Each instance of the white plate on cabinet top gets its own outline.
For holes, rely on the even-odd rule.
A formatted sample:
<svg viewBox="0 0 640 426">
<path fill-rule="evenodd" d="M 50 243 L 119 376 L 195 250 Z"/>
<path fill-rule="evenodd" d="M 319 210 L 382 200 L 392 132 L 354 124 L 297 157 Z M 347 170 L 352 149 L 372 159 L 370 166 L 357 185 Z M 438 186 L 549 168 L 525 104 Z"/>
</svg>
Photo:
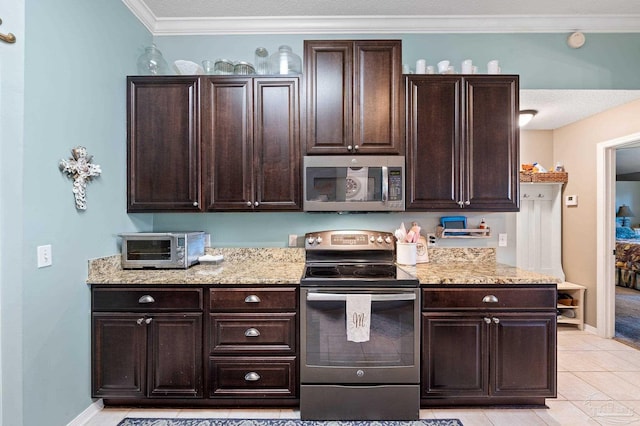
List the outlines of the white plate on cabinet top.
<svg viewBox="0 0 640 426">
<path fill-rule="evenodd" d="M 191 61 L 181 60 L 176 60 L 174 63 L 174 67 L 178 74 L 183 75 L 195 75 L 204 74 L 204 70 L 203 67 L 196 63 Z"/>
</svg>

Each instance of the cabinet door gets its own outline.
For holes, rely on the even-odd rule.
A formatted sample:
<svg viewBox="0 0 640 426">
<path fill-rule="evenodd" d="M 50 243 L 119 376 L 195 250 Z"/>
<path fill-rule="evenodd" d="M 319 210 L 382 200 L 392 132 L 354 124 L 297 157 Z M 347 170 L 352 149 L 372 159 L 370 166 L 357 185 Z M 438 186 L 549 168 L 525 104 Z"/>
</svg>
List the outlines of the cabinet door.
<svg viewBox="0 0 640 426">
<path fill-rule="evenodd" d="M 205 83 L 203 109 L 204 181 L 206 210 L 252 210 L 254 189 L 253 184 L 253 106 L 252 79 L 243 77 L 231 78 L 211 78 L 204 79 Z"/>
<path fill-rule="evenodd" d="M 307 117 L 306 142 L 307 154 L 398 154 L 403 152 L 403 122 L 401 40 L 324 40 L 320 41 L 305 41 L 304 46 L 306 84 L 307 88 Z"/>
<path fill-rule="evenodd" d="M 256 78 L 254 82 L 255 113 L 254 120 L 254 165 L 255 191 L 254 208 L 262 210 L 300 210 L 300 184 L 299 115 L 298 92 L 299 82 L 298 78 L 281 79 L 275 78 Z"/>
<path fill-rule="evenodd" d="M 459 209 L 458 202 L 460 198 L 462 173 L 460 160 L 462 121 L 461 113 L 462 107 L 462 80 L 456 76 L 428 76 L 408 76 L 406 82 L 407 116 L 407 191 L 406 210 L 436 210 Z"/>
<path fill-rule="evenodd" d="M 429 313 L 422 316 L 422 360 L 421 397 L 474 397 L 487 396 L 489 387 L 488 360 L 488 342 L 487 325 L 482 317 L 477 314 L 435 314 Z"/>
<path fill-rule="evenodd" d="M 491 326 L 491 368 L 492 374 L 491 381 L 492 385 L 491 392 L 492 396 L 523 396 L 556 397 L 556 318 L 555 313 L 505 313 L 493 315 L 494 322 Z M 496 319 L 500 322 L 495 323 Z"/>
<path fill-rule="evenodd" d="M 149 330 L 149 397 L 163 398 L 167 397 L 196 398 L 203 396 L 203 364 L 202 341 L 202 313 L 191 313 L 189 314 L 155 314 L 150 317 Z"/>
<path fill-rule="evenodd" d="M 367 40 L 354 42 L 353 143 L 355 152 L 360 153 L 398 154 L 403 152 L 403 122 L 401 40 Z"/>
<path fill-rule="evenodd" d="M 518 211 L 519 203 L 519 143 L 518 112 L 519 105 L 517 76 L 490 76 L 465 77 L 465 99 L 467 115 L 464 137 L 465 141 L 463 156 L 465 165 L 463 169 L 466 175 L 463 180 L 465 186 L 463 200 L 466 208 L 487 211 Z"/>
<path fill-rule="evenodd" d="M 128 212 L 165 211 L 201 211 L 200 164 L 199 84 L 198 77 L 129 77 L 127 89 L 128 145 L 127 149 L 128 155 L 127 179 L 128 183 L 127 200 Z"/>
<path fill-rule="evenodd" d="M 147 337 L 146 326 L 138 323 L 139 319 L 144 318 L 139 314 L 123 314 L 102 313 L 93 315 L 92 320 L 93 333 L 92 338 L 92 396 L 98 398 L 131 398 L 143 398 L 146 394 L 146 341 Z"/>
<path fill-rule="evenodd" d="M 307 118 L 306 131 L 306 145 L 308 154 L 343 154 L 349 152 L 348 148 L 353 142 L 352 114 L 353 90 L 353 42 L 348 40 L 340 41 L 331 40 L 317 41 L 306 40 L 304 44 L 304 63 L 307 92 L 306 97 L 306 114 Z"/>
</svg>

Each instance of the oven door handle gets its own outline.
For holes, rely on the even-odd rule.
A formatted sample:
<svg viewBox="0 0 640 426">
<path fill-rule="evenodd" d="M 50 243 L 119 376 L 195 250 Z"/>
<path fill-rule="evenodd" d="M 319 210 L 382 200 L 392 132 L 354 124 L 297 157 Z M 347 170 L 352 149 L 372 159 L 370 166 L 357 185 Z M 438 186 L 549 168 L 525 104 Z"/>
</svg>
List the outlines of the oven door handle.
<svg viewBox="0 0 640 426">
<path fill-rule="evenodd" d="M 400 293 L 378 294 L 373 293 L 371 297 L 372 302 L 395 301 L 407 301 L 416 300 L 416 293 Z M 346 301 L 348 294 L 330 293 L 319 293 L 309 292 L 307 295 L 307 301 Z M 362 293 L 351 293 L 354 294 L 364 294 Z"/>
</svg>

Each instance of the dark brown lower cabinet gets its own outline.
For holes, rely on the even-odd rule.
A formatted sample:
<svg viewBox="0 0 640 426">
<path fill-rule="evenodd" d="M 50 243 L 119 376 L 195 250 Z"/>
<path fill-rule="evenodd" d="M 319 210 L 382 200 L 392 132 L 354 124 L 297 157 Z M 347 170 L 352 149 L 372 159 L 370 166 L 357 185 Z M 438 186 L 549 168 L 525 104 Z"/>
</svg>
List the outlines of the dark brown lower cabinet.
<svg viewBox="0 0 640 426">
<path fill-rule="evenodd" d="M 422 328 L 422 406 L 453 405 L 491 405 L 520 404 L 543 405 L 545 398 L 556 396 L 556 325 L 555 302 L 552 293 L 554 286 L 545 288 L 501 289 L 499 294 L 489 288 L 472 290 L 467 299 L 460 300 L 461 293 L 454 290 L 453 294 L 438 295 L 435 290 L 424 292 Z M 539 304 L 542 299 L 549 299 L 546 303 Z M 455 304 L 456 299 L 462 303 Z"/>
<path fill-rule="evenodd" d="M 298 404 L 297 323 L 297 289 L 293 287 L 240 287 L 226 288 L 149 286 L 141 287 L 97 286 L 92 286 L 92 396 L 104 399 L 105 405 L 174 406 L 294 406 Z M 202 298 L 206 293 L 210 297 L 207 304 Z"/>
</svg>

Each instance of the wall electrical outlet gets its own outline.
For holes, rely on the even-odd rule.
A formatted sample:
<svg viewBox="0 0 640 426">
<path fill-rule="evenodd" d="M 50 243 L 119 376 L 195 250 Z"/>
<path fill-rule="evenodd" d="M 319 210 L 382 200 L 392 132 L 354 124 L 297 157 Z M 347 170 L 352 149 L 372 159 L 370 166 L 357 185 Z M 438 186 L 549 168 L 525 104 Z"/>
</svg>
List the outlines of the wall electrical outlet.
<svg viewBox="0 0 640 426">
<path fill-rule="evenodd" d="M 37 267 L 40 268 L 50 266 L 52 265 L 52 249 L 51 245 L 43 245 L 37 247 Z"/>
<path fill-rule="evenodd" d="M 432 247 L 436 245 L 437 241 L 435 233 L 427 233 L 427 247 Z"/>
<path fill-rule="evenodd" d="M 576 195 L 567 195 L 565 198 L 565 205 L 568 206 L 577 206 L 578 204 L 578 196 Z"/>
<path fill-rule="evenodd" d="M 291 247 L 296 247 L 297 245 L 297 235 L 295 234 L 289 234 L 288 239 L 288 246 Z"/>
<path fill-rule="evenodd" d="M 507 247 L 507 234 L 505 233 L 500 233 L 498 236 L 498 246 L 501 247 Z"/>
</svg>

